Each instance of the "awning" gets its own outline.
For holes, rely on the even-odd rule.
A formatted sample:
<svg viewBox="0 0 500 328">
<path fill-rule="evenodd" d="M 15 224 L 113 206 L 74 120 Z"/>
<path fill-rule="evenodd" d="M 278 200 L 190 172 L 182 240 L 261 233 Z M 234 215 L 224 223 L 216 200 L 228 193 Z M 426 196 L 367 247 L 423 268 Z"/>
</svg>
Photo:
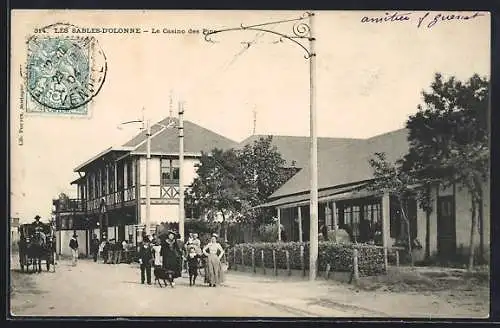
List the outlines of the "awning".
<svg viewBox="0 0 500 328">
<path fill-rule="evenodd" d="M 324 190 L 318 192 L 318 201 L 338 200 L 342 199 L 351 198 L 356 198 L 365 197 L 374 193 L 363 190 L 368 183 L 364 182 L 352 185 Z M 273 207 L 279 207 L 284 208 L 305 205 L 309 204 L 310 200 L 310 193 L 305 193 L 298 195 L 293 195 L 274 200 L 270 202 L 257 206 L 254 208 Z"/>
<path fill-rule="evenodd" d="M 83 182 L 85 181 L 85 177 L 83 176 L 81 177 L 80 177 L 71 182 L 70 185 L 79 184 L 81 183 L 79 182 Z"/>
</svg>

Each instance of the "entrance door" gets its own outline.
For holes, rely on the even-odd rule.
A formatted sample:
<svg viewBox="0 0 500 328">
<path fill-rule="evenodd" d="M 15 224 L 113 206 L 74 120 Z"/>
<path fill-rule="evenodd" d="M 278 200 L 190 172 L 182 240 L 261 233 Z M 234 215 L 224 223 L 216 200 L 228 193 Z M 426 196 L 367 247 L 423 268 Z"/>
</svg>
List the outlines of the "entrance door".
<svg viewBox="0 0 500 328">
<path fill-rule="evenodd" d="M 438 197 L 437 206 L 438 204 L 437 213 L 437 240 L 438 254 L 441 260 L 445 262 L 452 260 L 456 251 L 456 232 L 455 211 L 454 196 L 442 196 Z"/>
<path fill-rule="evenodd" d="M 126 240 L 125 231 L 125 226 L 123 225 L 119 225 L 118 228 L 118 236 L 117 240 L 121 241 Z M 128 239 L 128 236 L 127 237 Z"/>
</svg>

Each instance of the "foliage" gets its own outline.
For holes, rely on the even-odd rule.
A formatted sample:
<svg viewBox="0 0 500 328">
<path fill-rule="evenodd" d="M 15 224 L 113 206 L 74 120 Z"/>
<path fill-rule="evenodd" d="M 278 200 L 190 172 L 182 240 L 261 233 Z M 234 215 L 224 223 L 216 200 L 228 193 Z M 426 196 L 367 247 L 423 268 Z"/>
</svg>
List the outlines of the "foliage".
<svg viewBox="0 0 500 328">
<path fill-rule="evenodd" d="M 412 254 L 411 228 L 406 209 L 405 201 L 415 196 L 415 190 L 412 188 L 416 183 L 415 179 L 407 171 L 403 170 L 401 160 L 399 160 L 394 164 L 388 162 L 384 153 L 375 153 L 375 157 L 370 159 L 369 163 L 373 171 L 374 179 L 369 185 L 368 189 L 379 192 L 384 191 L 389 193 L 397 197 L 402 217 L 405 223 L 407 240 L 405 244 L 407 245 L 409 254 Z M 411 262 L 413 265 L 413 260 Z"/>
<path fill-rule="evenodd" d="M 420 180 L 425 185 L 438 180 L 446 186 L 455 184 L 461 189 L 466 189 L 472 197 L 471 210 L 471 246 L 474 242 L 474 229 L 476 218 L 476 209 L 481 206 L 482 198 L 482 183 L 488 179 L 489 169 L 489 140 L 488 121 L 489 99 L 489 80 L 475 74 L 464 83 L 453 77 L 443 80 L 442 74 L 436 74 L 431 86 L 431 92 L 422 92 L 424 104 L 418 106 L 418 112 L 407 120 L 410 148 L 404 164 L 405 169 Z M 470 247 L 471 251 L 470 260 L 470 268 L 472 268 L 474 247 Z"/>
<path fill-rule="evenodd" d="M 262 251 L 264 254 L 264 267 L 270 269 L 274 269 L 273 254 L 273 249 L 276 257 L 276 265 L 278 269 L 287 269 L 286 250 L 289 254 L 290 270 L 307 270 L 309 267 L 309 242 L 289 242 L 278 242 L 276 243 L 255 243 L 239 244 L 228 250 L 227 254 L 229 262 L 233 267 L 235 262 L 238 265 L 252 265 L 252 248 L 254 251 L 254 262 L 256 267 L 262 267 Z M 375 275 L 385 273 L 384 258 L 383 249 L 372 245 L 356 244 L 340 244 L 333 242 L 325 241 L 319 243 L 318 257 L 319 269 L 321 271 L 325 270 L 327 264 L 330 264 L 330 270 L 341 272 L 352 272 L 353 268 L 353 252 L 354 248 L 358 248 L 358 266 L 360 275 L 363 276 Z M 304 248 L 301 253 L 301 246 Z"/>
<path fill-rule="evenodd" d="M 270 222 L 274 213 L 267 209 L 260 209 L 254 208 L 265 202 L 269 196 L 296 172 L 295 168 L 289 169 L 284 168 L 285 163 L 276 147 L 272 147 L 272 137 L 258 139 L 251 145 L 247 145 L 242 149 L 236 150 L 232 149 L 224 151 L 216 148 L 209 154 L 203 153 L 197 168 L 197 177 L 194 181 L 192 187 L 186 193 L 186 202 L 202 210 L 210 221 L 220 221 L 227 231 L 228 223 L 237 222 L 254 225 L 264 222 Z"/>
</svg>

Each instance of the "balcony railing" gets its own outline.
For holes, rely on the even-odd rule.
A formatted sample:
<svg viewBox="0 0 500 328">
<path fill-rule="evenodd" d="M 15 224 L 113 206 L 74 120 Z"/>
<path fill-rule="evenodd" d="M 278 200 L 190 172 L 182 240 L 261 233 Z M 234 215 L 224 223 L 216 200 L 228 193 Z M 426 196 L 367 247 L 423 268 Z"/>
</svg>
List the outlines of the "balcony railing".
<svg viewBox="0 0 500 328">
<path fill-rule="evenodd" d="M 56 200 L 55 203 L 56 208 L 56 212 L 60 213 L 61 212 L 83 212 L 84 210 L 84 204 L 81 199 L 67 199 L 65 200 Z"/>
</svg>

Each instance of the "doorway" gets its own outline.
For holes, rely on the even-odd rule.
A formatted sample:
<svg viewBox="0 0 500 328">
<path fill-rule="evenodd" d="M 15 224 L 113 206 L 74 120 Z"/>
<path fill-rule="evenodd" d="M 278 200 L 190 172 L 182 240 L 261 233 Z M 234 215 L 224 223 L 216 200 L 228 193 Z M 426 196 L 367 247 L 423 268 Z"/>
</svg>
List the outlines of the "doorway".
<svg viewBox="0 0 500 328">
<path fill-rule="evenodd" d="M 437 240 L 438 256 L 442 262 L 447 262 L 452 261 L 456 254 L 456 225 L 454 196 L 440 196 L 437 200 Z"/>
</svg>

